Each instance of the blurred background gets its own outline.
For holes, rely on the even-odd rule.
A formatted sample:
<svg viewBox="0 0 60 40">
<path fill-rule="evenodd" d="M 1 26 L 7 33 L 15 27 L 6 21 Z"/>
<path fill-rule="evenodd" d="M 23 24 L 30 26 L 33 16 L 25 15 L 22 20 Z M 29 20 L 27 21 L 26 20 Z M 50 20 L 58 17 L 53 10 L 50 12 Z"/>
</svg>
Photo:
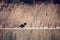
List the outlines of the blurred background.
<svg viewBox="0 0 60 40">
<path fill-rule="evenodd" d="M 56 26 L 60 27 L 60 0 L 0 0 L 0 28 L 13 28 L 18 27 L 16 28 L 21 27 L 19 26 L 25 23 L 28 25 L 24 26 L 24 27 L 28 28 L 29 27 L 33 28 L 31 27 L 46 27 L 44 26 L 48 27 L 52 27 L 56 28 Z"/>
<path fill-rule="evenodd" d="M 57 30 L 53 29 L 24 29 L 26 30 L 22 29 L 13 29 L 15 30 L 11 29 L 4 29 L 6 30 L 0 29 L 0 40 L 60 40 L 60 29 L 55 29 Z"/>
<path fill-rule="evenodd" d="M 14 3 L 12 2 L 17 3 L 21 3 L 21 2 L 29 4 L 40 3 L 44 3 L 42 2 L 47 3 L 49 3 L 60 4 L 60 0 L 0 0 L 0 2 L 3 1 L 7 3 Z"/>
</svg>

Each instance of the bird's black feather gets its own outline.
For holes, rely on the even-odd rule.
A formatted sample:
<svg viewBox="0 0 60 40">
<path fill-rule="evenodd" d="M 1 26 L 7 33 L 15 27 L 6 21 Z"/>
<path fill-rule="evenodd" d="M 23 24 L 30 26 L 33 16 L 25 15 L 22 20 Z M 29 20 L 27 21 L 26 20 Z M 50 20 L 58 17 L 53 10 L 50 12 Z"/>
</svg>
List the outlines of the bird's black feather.
<svg viewBox="0 0 60 40">
<path fill-rule="evenodd" d="M 18 27 L 24 28 L 22 27 L 25 27 L 26 23 L 22 24 Z"/>
</svg>

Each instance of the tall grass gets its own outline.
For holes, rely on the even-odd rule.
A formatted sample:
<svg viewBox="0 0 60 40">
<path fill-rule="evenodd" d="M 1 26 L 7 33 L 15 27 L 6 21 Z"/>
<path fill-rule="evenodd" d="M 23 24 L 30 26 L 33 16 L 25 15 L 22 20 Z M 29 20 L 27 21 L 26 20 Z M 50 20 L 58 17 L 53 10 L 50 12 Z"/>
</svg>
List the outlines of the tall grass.
<svg viewBox="0 0 60 40">
<path fill-rule="evenodd" d="M 0 3 L 0 27 L 1 27 L 5 28 L 3 27 L 7 28 L 20 27 L 18 26 L 24 23 L 27 23 L 26 28 L 31 27 L 29 28 L 36 27 L 55 27 L 60 26 L 60 5 L 56 4 L 56 5 L 52 3 L 48 4 L 46 4 L 44 3 L 31 5 L 19 3 L 21 4 L 17 5 L 19 4 L 12 4 L 14 3 L 10 4 Z M 3 5 L 3 6 L 2 7 L 2 5 Z"/>
</svg>

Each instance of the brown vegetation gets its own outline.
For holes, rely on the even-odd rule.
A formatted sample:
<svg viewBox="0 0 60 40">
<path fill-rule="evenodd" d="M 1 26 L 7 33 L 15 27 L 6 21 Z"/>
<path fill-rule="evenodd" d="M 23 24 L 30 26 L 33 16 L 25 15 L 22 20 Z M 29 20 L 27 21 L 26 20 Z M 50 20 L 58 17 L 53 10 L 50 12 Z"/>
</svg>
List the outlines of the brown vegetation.
<svg viewBox="0 0 60 40">
<path fill-rule="evenodd" d="M 55 27 L 60 26 L 60 5 L 56 4 L 57 5 L 50 3 L 52 4 L 43 4 L 45 3 L 39 4 L 30 5 L 26 4 L 22 4 L 22 3 L 18 5 L 19 4 L 15 4 L 11 3 L 13 4 L 8 4 L 0 3 L 0 27 L 6 28 L 10 28 L 19 27 L 19 25 L 21 25 L 23 23 L 27 23 L 26 28 L 31 27 L 29 28 L 34 27 Z"/>
</svg>

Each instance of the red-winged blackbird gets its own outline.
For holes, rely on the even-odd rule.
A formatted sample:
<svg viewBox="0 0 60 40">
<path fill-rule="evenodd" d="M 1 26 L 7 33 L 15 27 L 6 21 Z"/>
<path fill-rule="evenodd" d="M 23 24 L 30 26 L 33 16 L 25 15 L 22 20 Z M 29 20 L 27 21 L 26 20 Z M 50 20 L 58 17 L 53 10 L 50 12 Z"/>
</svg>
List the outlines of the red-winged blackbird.
<svg viewBox="0 0 60 40">
<path fill-rule="evenodd" d="M 23 23 L 25 24 L 21 24 L 19 27 L 23 28 L 23 26 L 24 28 L 27 23 Z"/>
</svg>

